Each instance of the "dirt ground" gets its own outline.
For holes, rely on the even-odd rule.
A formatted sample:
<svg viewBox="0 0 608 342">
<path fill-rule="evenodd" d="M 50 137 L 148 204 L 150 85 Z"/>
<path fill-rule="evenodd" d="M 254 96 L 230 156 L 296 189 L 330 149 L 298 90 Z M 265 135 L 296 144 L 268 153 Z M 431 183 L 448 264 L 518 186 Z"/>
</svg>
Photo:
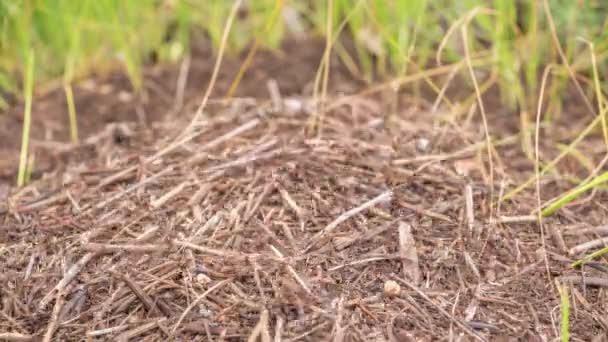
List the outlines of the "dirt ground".
<svg viewBox="0 0 608 342">
<path fill-rule="evenodd" d="M 605 341 L 608 330 L 608 264 L 602 258 L 575 269 L 570 264 L 606 241 L 606 194 L 600 191 L 544 220 L 543 231 L 532 214 L 537 202 L 534 185 L 511 199 L 497 204 L 497 199 L 534 174 L 533 163 L 523 155 L 517 135 L 518 116 L 500 109 L 493 94 L 488 94 L 490 131 L 498 139 L 491 171 L 486 152 L 484 133 L 478 116 L 455 118 L 433 108 L 433 99 L 414 97 L 405 92 L 393 100 L 390 89 L 369 95 L 357 93 L 366 86 L 353 80 L 337 61 L 332 68 L 329 112 L 323 116 L 318 137 L 307 134 L 311 105 L 311 85 L 324 47 L 321 41 L 288 41 L 283 54 L 260 52 L 234 99 L 221 100 L 240 64 L 236 58 L 226 60 L 206 114 L 186 131 L 212 72 L 213 58 L 209 49 L 199 48 L 193 53 L 182 106 L 175 98 L 180 66 L 150 66 L 146 71 L 147 100 L 134 98 L 124 77 L 92 78 L 76 85 L 76 97 L 83 143 L 78 147 L 67 144 L 66 107 L 60 90 L 51 90 L 35 99 L 32 150 L 36 157 L 34 183 L 22 189 L 12 189 L 20 139 L 20 103 L 0 116 L 0 309 L 0 341 L 169 340 L 182 341 L 553 341 L 560 335 L 560 303 L 556 284 L 568 284 L 570 303 L 570 329 L 572 341 Z M 573 187 L 570 178 L 588 175 L 575 158 L 568 157 L 558 164 L 560 173 L 549 174 L 540 181 L 543 202 Z M 554 143 L 568 143 L 590 118 L 575 114 L 542 133 L 542 160 L 555 158 Z M 603 157 L 600 137 L 587 140 L 579 147 L 596 166 Z M 270 98 L 267 81 L 276 80 L 281 97 Z"/>
</svg>

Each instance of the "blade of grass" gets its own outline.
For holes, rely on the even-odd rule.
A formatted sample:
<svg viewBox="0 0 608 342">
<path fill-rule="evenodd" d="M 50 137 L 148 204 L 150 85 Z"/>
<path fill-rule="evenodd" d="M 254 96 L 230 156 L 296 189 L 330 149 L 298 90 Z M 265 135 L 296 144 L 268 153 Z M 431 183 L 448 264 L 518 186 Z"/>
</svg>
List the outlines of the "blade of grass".
<svg viewBox="0 0 608 342">
<path fill-rule="evenodd" d="M 31 116 L 31 112 L 33 92 L 35 58 L 33 48 L 27 53 L 26 72 L 24 83 L 25 88 L 24 89 L 25 105 L 21 149 L 18 174 L 17 185 L 19 187 L 25 186 L 27 166 L 29 138 L 30 134 Z"/>
<path fill-rule="evenodd" d="M 601 120 L 600 116 L 598 116 L 589 124 L 588 124 L 582 132 L 578 134 L 576 138 L 555 158 L 548 163 L 540 172 L 541 176 L 551 170 L 566 156 L 571 153 L 571 149 L 575 148 L 582 140 L 594 130 Z M 531 176 L 531 177 L 514 189 L 503 196 L 498 202 L 502 202 L 508 199 L 512 198 L 519 193 L 527 188 L 534 183 L 536 178 L 535 176 Z"/>
<path fill-rule="evenodd" d="M 589 190 L 594 188 L 604 183 L 608 182 L 608 171 L 607 171 L 588 182 L 579 186 L 563 196 L 551 204 L 541 211 L 542 216 L 548 216 L 554 213 L 565 205 L 573 201 L 581 195 Z"/>
<path fill-rule="evenodd" d="M 559 285 L 558 288 L 560 295 L 560 302 L 561 324 L 561 342 L 569 342 L 570 338 L 569 327 L 569 302 L 568 289 L 566 285 Z"/>
<path fill-rule="evenodd" d="M 606 247 L 602 249 L 592 253 L 576 261 L 570 266 L 575 267 L 576 267 L 580 266 L 589 261 L 596 258 L 608 253 L 608 247 Z"/>
<path fill-rule="evenodd" d="M 66 97 L 66 101 L 68 106 L 69 124 L 70 138 L 73 144 L 77 144 L 79 140 L 78 134 L 77 117 L 74 98 L 71 84 L 67 82 L 64 86 L 64 92 Z"/>
</svg>

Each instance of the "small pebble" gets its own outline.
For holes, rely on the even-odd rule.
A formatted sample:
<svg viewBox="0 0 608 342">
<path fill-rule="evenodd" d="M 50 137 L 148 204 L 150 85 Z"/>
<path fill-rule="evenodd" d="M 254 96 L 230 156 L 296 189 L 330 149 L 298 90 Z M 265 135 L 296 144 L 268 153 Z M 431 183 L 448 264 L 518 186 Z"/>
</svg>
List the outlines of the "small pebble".
<svg viewBox="0 0 608 342">
<path fill-rule="evenodd" d="M 424 138 L 420 138 L 416 140 L 416 150 L 420 153 L 424 153 L 428 152 L 430 147 L 430 143 L 429 139 Z"/>
<path fill-rule="evenodd" d="M 384 295 L 387 297 L 395 297 L 399 295 L 401 290 L 400 286 L 397 282 L 392 280 L 389 280 L 384 283 Z"/>
</svg>

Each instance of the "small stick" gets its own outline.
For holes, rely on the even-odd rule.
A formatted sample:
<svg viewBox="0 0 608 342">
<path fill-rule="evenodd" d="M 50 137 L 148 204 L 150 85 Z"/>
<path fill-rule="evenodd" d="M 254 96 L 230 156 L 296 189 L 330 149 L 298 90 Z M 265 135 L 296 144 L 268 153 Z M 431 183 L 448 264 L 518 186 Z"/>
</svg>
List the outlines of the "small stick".
<svg viewBox="0 0 608 342">
<path fill-rule="evenodd" d="M 156 209 L 162 206 L 168 201 L 183 191 L 190 183 L 189 181 L 184 181 L 159 198 L 151 202 L 151 207 L 155 209 Z"/>
<path fill-rule="evenodd" d="M 173 244 L 178 246 L 187 248 L 206 254 L 224 257 L 241 258 L 245 258 L 250 255 L 244 254 L 240 254 L 233 251 L 217 249 L 198 245 L 194 244 L 190 242 L 186 241 L 173 240 Z"/>
<path fill-rule="evenodd" d="M 261 314 L 258 322 L 252 331 L 247 341 L 250 342 L 257 342 L 259 336 L 262 342 L 271 342 L 271 338 L 268 329 L 268 321 L 269 315 L 268 310 L 264 309 Z"/>
<path fill-rule="evenodd" d="M 199 186 L 199 188 L 191 197 L 188 202 L 188 206 L 192 206 L 199 203 L 204 196 L 209 193 L 209 191 L 212 187 L 212 183 L 203 183 L 203 184 Z"/>
<path fill-rule="evenodd" d="M 82 311 L 82 306 L 84 305 L 87 295 L 87 290 L 84 285 L 79 285 L 75 293 L 72 297 L 63 307 L 60 313 L 59 318 L 59 322 L 63 325 L 75 318 L 68 320 L 65 317 L 73 311 L 76 313 L 76 319 Z"/>
<path fill-rule="evenodd" d="M 286 263 L 286 266 L 289 272 L 300 285 L 307 293 L 308 294 L 312 296 L 312 292 L 304 280 L 300 277 L 292 266 Z M 284 259 L 284 257 L 280 251 L 270 244 L 269 246 L 274 254 L 278 256 L 280 259 Z"/>
<path fill-rule="evenodd" d="M 50 321 L 47 327 L 47 330 L 42 341 L 43 342 L 50 342 L 54 334 L 57 329 L 59 322 L 59 316 L 62 308 L 65 302 L 65 295 L 64 290 L 66 289 L 62 289 L 57 292 L 56 300 L 53 311 L 51 316 Z"/>
<path fill-rule="evenodd" d="M 466 263 L 479 281 L 481 279 L 481 275 L 478 268 L 475 264 L 474 260 L 473 259 L 468 252 L 464 251 L 463 252 L 465 263 Z"/>
<path fill-rule="evenodd" d="M 470 233 L 473 233 L 475 222 L 474 210 L 473 193 L 472 187 L 470 184 L 466 184 L 464 193 L 465 199 L 465 203 L 466 211 L 467 223 Z"/>
<path fill-rule="evenodd" d="M 274 184 L 272 183 L 268 183 L 264 188 L 262 192 L 254 204 L 249 211 L 245 214 L 243 219 L 243 223 L 247 223 L 255 214 L 262 203 L 265 199 L 275 188 Z"/>
<path fill-rule="evenodd" d="M 398 226 L 399 240 L 400 254 L 402 261 L 403 272 L 405 279 L 410 279 L 414 284 L 418 284 L 420 280 L 420 271 L 417 251 L 411 225 L 401 221 Z"/>
<path fill-rule="evenodd" d="M 73 265 L 70 268 L 65 274 L 63 278 L 50 292 L 45 295 L 40 302 L 38 310 L 43 310 L 52 298 L 55 293 L 63 293 L 68 284 L 69 284 L 82 269 L 85 265 L 99 254 L 94 252 L 90 252 L 85 254 L 82 258 Z"/>
<path fill-rule="evenodd" d="M 602 225 L 600 226 L 584 228 L 580 228 L 578 227 L 574 229 L 568 229 L 564 231 L 565 236 L 566 235 L 577 235 L 588 234 L 607 235 L 608 233 L 608 225 Z"/>
<path fill-rule="evenodd" d="M 172 110 L 172 113 L 175 114 L 179 113 L 183 107 L 185 90 L 188 78 L 189 70 L 190 69 L 191 57 L 188 53 L 181 62 L 179 71 L 176 89 L 175 100 Z"/>
<path fill-rule="evenodd" d="M 593 287 L 597 287 L 608 288 L 608 278 L 594 277 L 570 276 L 563 276 L 556 279 L 563 283 L 570 283 L 579 285 L 584 285 Z"/>
<path fill-rule="evenodd" d="M 608 237 L 603 237 L 605 238 L 601 238 L 589 241 L 578 245 L 574 247 L 569 250 L 569 254 L 574 255 L 585 251 L 592 248 L 600 246 L 605 246 L 608 242 Z"/>
<path fill-rule="evenodd" d="M 501 216 L 496 219 L 496 223 L 508 224 L 509 223 L 532 223 L 537 221 L 538 217 L 534 215 L 523 215 L 519 216 Z"/>
<path fill-rule="evenodd" d="M 102 254 L 121 252 L 144 253 L 164 251 L 169 248 L 166 246 L 155 244 L 114 244 L 92 243 L 85 243 L 81 246 L 85 251 L 96 252 Z"/>
<path fill-rule="evenodd" d="M 565 252 L 568 250 L 568 249 L 563 238 L 561 230 L 557 227 L 553 225 L 548 225 L 548 229 L 551 236 L 555 245 L 560 251 Z"/>
<path fill-rule="evenodd" d="M 372 262 L 390 260 L 398 259 L 402 259 L 404 258 L 400 255 L 393 254 L 389 255 L 384 255 L 366 258 L 343 264 L 329 268 L 328 271 L 332 272 L 346 267 L 359 265 L 368 263 Z"/>
<path fill-rule="evenodd" d="M 304 215 L 304 210 L 300 207 L 297 204 L 289 194 L 283 187 L 280 187 L 279 190 L 280 194 L 283 199 L 291 209 L 295 212 L 299 219 L 303 219 Z"/>
<path fill-rule="evenodd" d="M 281 342 L 282 340 L 282 332 L 284 323 L 284 319 L 280 316 L 278 317 L 277 318 L 277 323 L 276 321 L 275 331 L 274 342 Z"/>
<path fill-rule="evenodd" d="M 266 84 L 270 95 L 273 106 L 273 111 L 278 112 L 282 109 L 283 105 L 283 103 L 279 87 L 277 81 L 274 79 L 270 79 Z"/>
<path fill-rule="evenodd" d="M 395 219 L 378 227 L 374 229 L 371 229 L 365 232 L 358 234 L 350 239 L 343 242 L 338 242 L 335 246 L 336 250 L 342 250 L 347 248 L 351 246 L 357 242 L 363 242 L 376 237 L 383 233 L 387 230 L 392 228 L 394 224 L 399 220 Z"/>
<path fill-rule="evenodd" d="M 127 275 L 112 271 L 110 272 L 124 282 L 131 290 L 142 303 L 148 312 L 158 313 L 160 311 L 148 294 L 142 290 L 140 286 L 138 285 L 131 279 Z"/>
<path fill-rule="evenodd" d="M 336 342 L 343 342 L 345 339 L 345 329 L 342 325 L 344 306 L 344 298 L 345 297 L 341 296 L 338 302 L 338 307 L 335 321 L 334 326 L 334 337 L 333 341 Z"/>
<path fill-rule="evenodd" d="M 87 332 L 86 335 L 90 337 L 94 337 L 101 336 L 118 332 L 125 330 L 130 326 L 126 324 L 116 326 Z"/>
<path fill-rule="evenodd" d="M 162 321 L 166 320 L 166 318 L 162 318 L 162 319 L 151 321 L 153 322 L 147 323 L 145 324 L 133 329 L 127 331 L 116 337 L 115 341 L 127 341 L 146 332 L 154 329 L 158 327 L 158 323 Z"/>
<path fill-rule="evenodd" d="M 318 243 L 322 240 L 328 235 L 342 223 L 361 212 L 378 204 L 384 202 L 389 201 L 392 197 L 392 191 L 387 191 L 353 209 L 349 210 L 338 217 L 324 228 L 312 237 L 311 241 L 307 247 L 306 246 L 305 252 L 309 251 Z"/>
<path fill-rule="evenodd" d="M 35 250 L 30 257 L 28 264 L 24 273 L 24 280 L 28 280 L 30 277 L 35 263 L 38 255 L 36 254 L 38 254 Z"/>
<path fill-rule="evenodd" d="M 16 333 L 0 333 L 0 340 L 2 341 L 17 342 L 26 342 L 33 341 L 34 337 L 32 335 L 28 335 Z"/>
<path fill-rule="evenodd" d="M 22 206 L 18 206 L 13 210 L 18 213 L 24 213 L 36 210 L 41 208 L 46 207 L 52 204 L 58 204 L 68 199 L 67 193 L 65 191 L 42 200 L 41 200 Z"/>
</svg>

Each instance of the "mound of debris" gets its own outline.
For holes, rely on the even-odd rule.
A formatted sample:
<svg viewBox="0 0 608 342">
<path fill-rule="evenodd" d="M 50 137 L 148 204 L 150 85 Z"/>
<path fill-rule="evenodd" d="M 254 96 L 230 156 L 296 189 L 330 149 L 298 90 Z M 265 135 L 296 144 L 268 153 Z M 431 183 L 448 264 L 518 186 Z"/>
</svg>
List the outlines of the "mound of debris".
<svg viewBox="0 0 608 342">
<path fill-rule="evenodd" d="M 413 115 L 396 115 L 388 124 L 377 102 L 349 97 L 323 116 L 320 134 L 310 139 L 306 133 L 310 116 L 301 100 L 288 100 L 281 105 L 245 100 L 213 105 L 206 117 L 185 129 L 188 123 L 166 122 L 147 129 L 116 124 L 71 154 L 80 156 L 69 161 L 66 167 L 11 195 L 0 217 L 0 295 L 0 338 L 16 341 L 39 340 L 124 340 L 371 341 L 425 341 L 458 338 L 466 340 L 539 339 L 554 335 L 559 301 L 546 272 L 560 272 L 559 268 L 546 269 L 546 254 L 538 254 L 542 244 L 534 220 L 500 217 L 492 222 L 492 198 L 475 155 L 484 151 L 484 144 L 471 144 L 458 132 L 434 132 L 430 114 L 420 107 Z M 593 319 L 600 309 L 580 307 L 581 319 L 572 319 L 572 331 L 589 338 L 599 331 Z M 523 204 L 512 202 L 501 209 L 504 215 L 516 213 Z M 592 289 L 584 295 L 590 300 L 599 293 Z"/>
</svg>

